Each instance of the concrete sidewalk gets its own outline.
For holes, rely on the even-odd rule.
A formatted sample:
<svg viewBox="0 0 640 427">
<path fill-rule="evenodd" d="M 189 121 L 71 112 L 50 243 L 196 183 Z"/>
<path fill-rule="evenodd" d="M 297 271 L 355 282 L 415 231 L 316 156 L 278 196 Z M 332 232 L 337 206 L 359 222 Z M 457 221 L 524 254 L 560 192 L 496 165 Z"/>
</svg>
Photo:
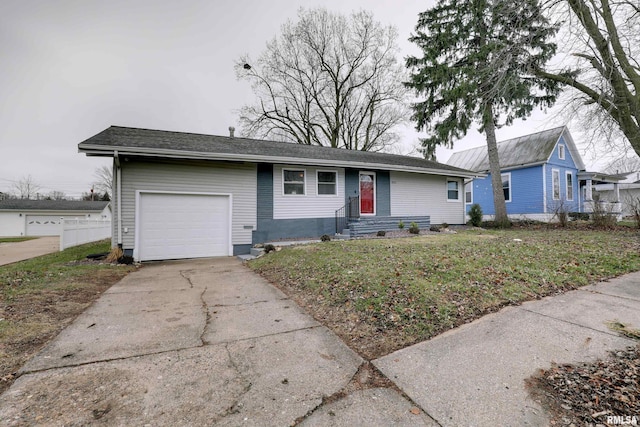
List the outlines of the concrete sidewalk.
<svg viewBox="0 0 640 427">
<path fill-rule="evenodd" d="M 22 368 L 21 375 L 0 400 L 0 419 L 3 425 L 85 425 L 96 423 L 107 425 L 161 425 L 286 426 L 301 420 L 307 425 L 413 425 L 435 426 L 432 420 L 394 390 L 375 388 L 345 392 L 357 378 L 364 361 L 330 331 L 305 313 L 283 294 L 234 258 L 148 264 L 115 285 L 42 351 Z M 329 396 L 340 396 L 333 402 L 325 402 Z"/>
<path fill-rule="evenodd" d="M 585 287 L 562 295 L 507 308 L 425 342 L 406 348 L 374 361 L 375 365 L 442 426 L 548 426 L 549 420 L 539 405 L 528 397 L 524 381 L 541 368 L 548 368 L 553 364 L 587 362 L 606 357 L 608 351 L 636 345 L 636 341 L 621 337 L 606 326 L 607 322 L 617 320 L 640 330 L 640 273 L 634 273 L 598 285 Z M 613 414 L 618 415 L 640 415 L 636 414 Z"/>
<path fill-rule="evenodd" d="M 524 386 L 525 379 L 553 363 L 587 362 L 607 356 L 607 351 L 637 344 L 607 329 L 606 322 L 616 320 L 640 329 L 640 272 L 551 298 L 509 308 L 372 362 L 406 394 L 397 393 L 396 389 L 357 387 L 367 382 L 366 363 L 329 330 L 318 323 L 278 290 L 233 258 L 147 264 L 114 286 L 42 351 L 22 368 L 20 377 L 0 400 L 0 419 L 3 425 L 84 425 L 96 423 L 107 425 L 338 426 L 548 426 L 549 420 L 538 404 L 529 398 Z"/>
<path fill-rule="evenodd" d="M 0 243 L 0 266 L 9 264 L 39 256 L 59 251 L 59 236 L 47 236 L 21 242 L 11 243 Z"/>
</svg>

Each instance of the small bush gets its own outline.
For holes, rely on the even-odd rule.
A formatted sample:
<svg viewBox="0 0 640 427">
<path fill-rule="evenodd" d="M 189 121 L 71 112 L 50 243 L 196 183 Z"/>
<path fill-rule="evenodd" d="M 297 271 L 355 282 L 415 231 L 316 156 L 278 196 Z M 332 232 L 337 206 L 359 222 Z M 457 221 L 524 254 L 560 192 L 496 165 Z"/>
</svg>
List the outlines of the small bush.
<svg viewBox="0 0 640 427">
<path fill-rule="evenodd" d="M 581 220 L 584 221 L 588 221 L 590 217 L 588 213 L 578 212 L 569 212 L 568 214 L 569 218 L 573 221 Z"/>
<path fill-rule="evenodd" d="M 602 203 L 594 202 L 593 207 L 593 212 L 591 216 L 592 221 L 595 226 L 601 228 L 611 228 L 615 226 L 617 222 L 617 217 L 613 214 L 612 209 L 612 205 L 606 206 Z"/>
<path fill-rule="evenodd" d="M 380 237 L 384 237 L 386 235 L 386 231 L 384 230 L 380 230 L 377 232 L 377 236 Z"/>
<path fill-rule="evenodd" d="M 444 221 L 441 225 L 442 230 L 443 229 L 447 229 L 449 228 L 449 224 L 445 222 Z"/>
<path fill-rule="evenodd" d="M 431 225 L 429 230 L 433 232 L 439 232 L 441 231 L 440 227 L 439 227 L 435 225 Z"/>
<path fill-rule="evenodd" d="M 411 222 L 409 228 L 409 232 L 412 234 L 419 234 L 420 230 L 416 222 Z"/>
<path fill-rule="evenodd" d="M 266 253 L 274 252 L 276 249 L 274 245 L 272 244 L 266 244 L 264 247 L 265 254 Z"/>
<path fill-rule="evenodd" d="M 404 230 L 405 225 L 403 221 L 400 221 L 398 225 L 398 228 L 402 230 L 403 228 Z"/>
<path fill-rule="evenodd" d="M 331 241 L 331 237 L 327 234 L 325 234 L 321 236 L 321 240 L 322 242 L 326 242 Z"/>
<path fill-rule="evenodd" d="M 476 227 L 480 227 L 482 223 L 483 214 L 481 206 L 479 204 L 475 203 L 475 204 L 471 205 L 469 212 L 470 222 L 471 225 Z"/>
</svg>

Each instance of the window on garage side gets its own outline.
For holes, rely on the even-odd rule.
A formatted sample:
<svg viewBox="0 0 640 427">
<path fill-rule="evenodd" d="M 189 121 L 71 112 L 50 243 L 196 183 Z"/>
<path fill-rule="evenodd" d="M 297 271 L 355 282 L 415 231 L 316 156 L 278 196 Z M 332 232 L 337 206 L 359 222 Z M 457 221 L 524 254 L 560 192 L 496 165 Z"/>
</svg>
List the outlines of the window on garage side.
<svg viewBox="0 0 640 427">
<path fill-rule="evenodd" d="M 507 174 L 503 174 L 501 175 L 502 185 L 504 196 L 505 202 L 510 202 L 511 200 L 511 174 L 509 173 Z"/>
<path fill-rule="evenodd" d="M 317 171 L 317 195 L 337 195 L 337 172 L 333 171 Z"/>
<path fill-rule="evenodd" d="M 289 169 L 283 169 L 283 187 L 285 195 L 305 195 L 305 170 Z"/>
<path fill-rule="evenodd" d="M 459 187 L 459 182 L 456 180 L 447 180 L 447 200 L 450 201 L 459 201 L 459 192 L 460 194 Z"/>
</svg>

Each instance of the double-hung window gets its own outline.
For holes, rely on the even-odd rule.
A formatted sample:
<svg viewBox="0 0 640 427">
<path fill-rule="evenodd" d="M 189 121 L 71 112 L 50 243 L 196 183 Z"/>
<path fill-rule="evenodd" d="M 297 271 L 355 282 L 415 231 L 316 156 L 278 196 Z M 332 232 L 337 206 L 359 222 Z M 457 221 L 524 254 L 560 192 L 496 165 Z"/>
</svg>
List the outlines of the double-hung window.
<svg viewBox="0 0 640 427">
<path fill-rule="evenodd" d="M 455 180 L 447 180 L 447 200 L 450 201 L 459 201 L 459 182 Z"/>
<path fill-rule="evenodd" d="M 508 173 L 507 174 L 503 174 L 501 175 L 502 185 L 504 196 L 505 202 L 511 202 L 511 175 L 512 174 Z"/>
<path fill-rule="evenodd" d="M 337 173 L 334 171 L 317 171 L 317 195 L 337 195 Z"/>
<path fill-rule="evenodd" d="M 305 195 L 305 170 L 289 169 L 283 169 L 283 187 L 285 195 Z"/>
</svg>

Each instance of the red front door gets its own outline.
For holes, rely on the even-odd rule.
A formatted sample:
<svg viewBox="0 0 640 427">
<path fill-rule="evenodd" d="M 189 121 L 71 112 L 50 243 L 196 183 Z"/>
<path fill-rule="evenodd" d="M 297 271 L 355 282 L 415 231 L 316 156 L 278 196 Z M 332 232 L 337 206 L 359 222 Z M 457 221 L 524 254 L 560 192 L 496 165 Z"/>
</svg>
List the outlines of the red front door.
<svg viewBox="0 0 640 427">
<path fill-rule="evenodd" d="M 375 174 L 371 173 L 360 173 L 360 213 L 363 215 L 371 215 L 375 214 Z"/>
</svg>

